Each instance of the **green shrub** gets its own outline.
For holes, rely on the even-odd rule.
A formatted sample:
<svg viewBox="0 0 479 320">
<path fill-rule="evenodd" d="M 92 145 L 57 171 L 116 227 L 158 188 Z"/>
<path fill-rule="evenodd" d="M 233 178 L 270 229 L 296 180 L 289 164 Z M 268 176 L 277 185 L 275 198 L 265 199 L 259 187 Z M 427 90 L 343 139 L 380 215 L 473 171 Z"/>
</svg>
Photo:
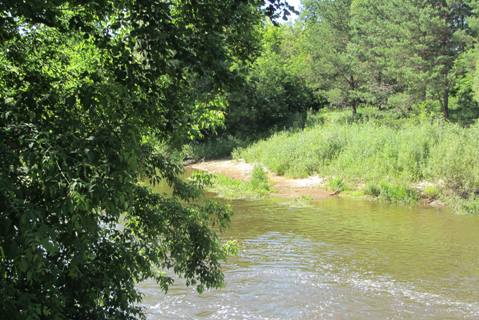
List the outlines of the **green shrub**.
<svg viewBox="0 0 479 320">
<path fill-rule="evenodd" d="M 212 186 L 210 190 L 217 193 L 224 198 L 235 199 L 250 198 L 254 199 L 263 197 L 267 195 L 271 192 L 271 187 L 266 173 L 261 166 L 255 166 L 252 173 L 250 180 L 245 181 L 232 178 L 222 175 L 214 175 L 212 181 Z"/>
<path fill-rule="evenodd" d="M 413 189 L 403 185 L 387 183 L 388 182 L 383 182 L 377 185 L 368 185 L 365 192 L 367 194 L 386 201 L 391 202 L 410 203 L 414 203 L 418 201 L 419 197 L 418 193 Z"/>
<path fill-rule="evenodd" d="M 214 192 L 218 194 L 222 197 L 230 199 L 253 198 L 259 197 L 259 195 L 252 191 L 249 183 L 247 182 L 231 178 L 226 176 L 220 175 L 215 175 L 213 181 L 213 186 L 209 190 Z"/>
<path fill-rule="evenodd" d="M 328 188 L 333 191 L 336 192 L 341 192 L 345 190 L 346 189 L 346 185 L 343 179 L 339 177 L 336 177 L 329 180 L 328 181 Z"/>
<path fill-rule="evenodd" d="M 423 193 L 423 194 L 426 198 L 431 199 L 436 199 L 440 197 L 441 192 L 438 186 L 434 185 L 428 185 L 424 188 Z"/>
<path fill-rule="evenodd" d="M 184 153 L 186 158 L 197 160 L 203 160 L 218 159 L 223 158 L 230 157 L 234 149 L 248 144 L 247 140 L 240 139 L 240 138 L 228 135 L 219 137 L 209 138 L 204 141 L 200 141 L 194 142 L 184 147 Z"/>
<path fill-rule="evenodd" d="M 261 192 L 266 192 L 270 191 L 270 185 L 269 183 L 267 174 L 263 168 L 264 167 L 258 166 L 260 165 L 255 165 L 250 182 L 253 189 L 258 191 Z"/>
<path fill-rule="evenodd" d="M 380 197 L 388 201 L 393 202 L 414 203 L 418 201 L 419 197 L 418 193 L 413 189 L 406 186 L 383 183 L 380 185 L 381 189 Z"/>
<path fill-rule="evenodd" d="M 438 177 L 444 179 L 447 186 L 461 193 L 476 193 L 479 189 L 479 166 L 476 164 L 479 157 L 479 123 L 465 129 L 455 125 L 450 125 L 444 129 L 443 135 L 431 155 L 428 167 L 428 174 L 433 177 Z"/>
<path fill-rule="evenodd" d="M 247 72 L 238 72 L 237 77 L 237 84 L 228 93 L 229 108 L 226 117 L 226 129 L 228 133 L 246 135 L 262 133 L 268 133 L 288 128 L 303 128 L 306 120 L 307 110 L 317 109 L 326 102 L 318 99 L 311 88 L 307 86 L 303 78 L 291 72 L 289 65 L 284 63 L 284 57 L 275 50 L 280 44 L 282 35 L 281 29 L 268 25 L 265 30 L 263 41 L 263 53 L 248 67 Z"/>
<path fill-rule="evenodd" d="M 379 197 L 381 193 L 381 190 L 379 186 L 375 184 L 368 184 L 365 189 L 365 194 L 375 197 Z"/>
<path fill-rule="evenodd" d="M 475 196 L 471 196 L 471 197 L 466 200 L 467 201 L 462 202 L 462 210 L 467 214 L 472 214 L 476 215 L 479 214 L 479 197 Z"/>
<path fill-rule="evenodd" d="M 312 128 L 308 128 L 298 133 L 285 132 L 276 134 L 269 138 L 258 142 L 245 149 L 239 149 L 234 152 L 234 158 L 242 158 L 250 162 L 259 162 L 266 165 L 269 169 L 278 174 L 296 177 L 304 177 L 312 174 L 333 175 L 340 175 L 346 178 L 356 178 L 377 180 L 390 174 L 413 181 L 422 179 L 426 173 L 425 169 L 431 148 L 435 144 L 441 129 L 439 124 L 426 123 L 420 126 L 408 124 L 400 130 L 375 124 L 371 122 L 347 124 L 328 123 Z"/>
<path fill-rule="evenodd" d="M 458 196 L 454 196 L 449 199 L 448 200 L 449 205 L 453 208 L 454 208 L 456 212 L 463 214 L 479 215 L 479 197 L 476 195 L 470 195 L 469 197 L 465 198 L 460 197 Z"/>
</svg>

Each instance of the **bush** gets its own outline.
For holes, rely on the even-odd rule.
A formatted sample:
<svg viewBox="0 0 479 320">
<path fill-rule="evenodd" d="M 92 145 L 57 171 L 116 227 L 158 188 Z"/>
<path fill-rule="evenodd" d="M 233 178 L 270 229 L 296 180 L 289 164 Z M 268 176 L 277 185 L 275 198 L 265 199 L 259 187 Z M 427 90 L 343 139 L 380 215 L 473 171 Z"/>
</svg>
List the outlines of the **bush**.
<svg viewBox="0 0 479 320">
<path fill-rule="evenodd" d="M 444 179 L 447 186 L 451 189 L 457 190 L 458 193 L 474 193 L 479 190 L 479 166 L 477 166 L 477 161 L 479 153 L 479 124 L 478 123 L 466 129 L 453 125 L 448 125 L 444 130 L 439 141 L 431 154 L 427 170 L 429 176 Z"/>
<path fill-rule="evenodd" d="M 345 183 L 343 179 L 339 177 L 335 177 L 337 178 L 333 178 L 328 181 L 328 186 L 332 191 L 336 192 L 340 192 L 344 191 L 346 187 Z"/>
<path fill-rule="evenodd" d="M 384 182 L 378 184 L 369 184 L 366 189 L 365 193 L 372 196 L 389 202 L 408 203 L 414 203 L 419 200 L 419 196 L 417 192 L 413 189 L 406 186 Z"/>
<path fill-rule="evenodd" d="M 414 203 L 418 201 L 419 197 L 418 193 L 414 190 L 406 186 L 383 183 L 379 185 L 381 189 L 380 197 L 390 202 Z"/>
<path fill-rule="evenodd" d="M 424 188 L 423 193 L 423 195 L 427 198 L 433 200 L 439 198 L 441 191 L 438 186 L 434 185 L 428 185 Z"/>
<path fill-rule="evenodd" d="M 220 196 L 231 199 L 253 198 L 252 199 L 264 197 L 271 192 L 271 188 L 268 179 L 267 175 L 262 167 L 259 166 L 255 166 L 250 181 L 244 181 L 232 178 L 222 175 L 215 175 L 212 181 L 213 185 L 211 191 L 218 193 Z"/>
<path fill-rule="evenodd" d="M 284 132 L 276 134 L 267 140 L 263 140 L 245 149 L 237 150 L 233 156 L 237 158 L 243 158 L 250 162 L 259 162 L 264 164 L 275 173 L 296 177 L 304 177 L 312 174 L 333 175 L 339 175 L 348 179 L 363 178 L 377 180 L 390 174 L 397 177 L 412 181 L 420 180 L 425 176 L 427 163 L 431 148 L 436 142 L 441 131 L 440 125 L 426 123 L 420 126 L 408 124 L 397 130 L 389 127 L 381 126 L 371 122 L 348 124 L 329 123 L 312 128 L 308 128 L 299 133 Z"/>
<path fill-rule="evenodd" d="M 448 202 L 452 208 L 454 208 L 456 212 L 463 214 L 467 214 L 478 215 L 479 213 L 479 197 L 476 195 L 469 195 L 468 197 L 464 198 L 458 196 L 454 196 L 448 199 Z"/>
<path fill-rule="evenodd" d="M 194 142 L 184 147 L 184 154 L 187 159 L 199 160 L 203 160 L 218 159 L 223 158 L 230 157 L 234 149 L 239 147 L 246 146 L 249 140 L 245 140 L 229 135 L 225 136 L 207 138 L 206 140 Z"/>
<path fill-rule="evenodd" d="M 308 87 L 303 79 L 292 73 L 287 62 L 277 49 L 280 45 L 283 35 L 281 28 L 268 25 L 263 33 L 263 54 L 259 56 L 246 73 L 238 73 L 238 83 L 228 92 L 229 108 L 226 117 L 226 131 L 230 134 L 243 136 L 248 135 L 268 134 L 272 132 L 288 128 L 301 129 L 305 126 L 307 110 L 318 109 L 324 102 L 316 98 L 312 89 Z"/>
<path fill-rule="evenodd" d="M 267 174 L 263 168 L 264 167 L 258 166 L 260 165 L 255 165 L 250 182 L 253 189 L 262 192 L 266 192 L 270 191 L 270 185 L 269 183 Z"/>
</svg>

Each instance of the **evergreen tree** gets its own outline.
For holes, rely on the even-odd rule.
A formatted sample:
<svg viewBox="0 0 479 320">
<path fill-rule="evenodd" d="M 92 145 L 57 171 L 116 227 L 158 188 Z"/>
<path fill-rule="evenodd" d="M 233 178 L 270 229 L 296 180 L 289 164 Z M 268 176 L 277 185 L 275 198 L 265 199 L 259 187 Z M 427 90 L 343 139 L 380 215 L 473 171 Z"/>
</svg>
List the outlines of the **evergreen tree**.
<svg viewBox="0 0 479 320">
<path fill-rule="evenodd" d="M 449 99 L 454 80 L 452 72 L 455 61 L 472 43 L 470 27 L 467 22 L 472 13 L 471 8 L 465 1 L 388 0 L 379 2 L 372 0 L 356 0 L 353 7 L 354 42 L 358 49 L 358 56 L 373 102 L 380 105 L 406 106 L 405 111 L 410 109 L 415 104 L 429 99 L 439 102 L 445 118 L 449 118 Z"/>
<path fill-rule="evenodd" d="M 309 84 L 328 100 L 332 106 L 351 107 L 353 114 L 357 113 L 357 108 L 362 99 L 361 86 L 362 77 L 358 73 L 358 67 L 355 53 L 355 48 L 352 43 L 351 12 L 351 0 L 339 0 L 335 1 L 323 0 L 309 0 L 303 2 L 304 10 L 302 16 L 302 20 L 304 24 L 304 43 L 303 48 L 310 57 L 310 65 L 305 70 L 305 78 L 309 80 Z"/>
</svg>

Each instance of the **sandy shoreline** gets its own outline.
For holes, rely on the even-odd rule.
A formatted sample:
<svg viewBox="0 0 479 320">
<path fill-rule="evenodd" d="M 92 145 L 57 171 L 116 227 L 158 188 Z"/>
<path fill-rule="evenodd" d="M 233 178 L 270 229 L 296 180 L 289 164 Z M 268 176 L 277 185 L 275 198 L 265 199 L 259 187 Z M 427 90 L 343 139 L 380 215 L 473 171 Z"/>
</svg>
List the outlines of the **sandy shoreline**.
<svg viewBox="0 0 479 320">
<path fill-rule="evenodd" d="M 315 200 L 328 198 L 329 197 L 335 195 L 335 193 L 328 192 L 324 187 L 325 179 L 318 176 L 313 176 L 302 179 L 294 179 L 276 175 L 273 173 L 268 171 L 268 177 L 274 191 L 272 195 L 288 198 L 308 197 Z M 188 167 L 192 169 L 204 171 L 214 174 L 220 174 L 234 179 L 243 180 L 250 180 L 254 165 L 240 160 L 212 160 L 189 165 Z"/>
<path fill-rule="evenodd" d="M 332 192 L 327 190 L 325 182 L 325 178 L 317 176 L 312 176 L 301 179 L 295 179 L 277 175 L 269 171 L 265 168 L 268 174 L 268 178 L 273 188 L 272 195 L 284 198 L 295 198 L 306 197 L 315 200 L 325 199 L 339 194 L 339 192 Z M 195 170 L 199 170 L 215 174 L 220 174 L 235 179 L 245 181 L 250 180 L 254 165 L 241 160 L 211 160 L 187 165 L 187 167 Z M 443 208 L 446 206 L 442 201 L 438 200 L 430 201 L 423 199 L 421 204 L 428 207 Z M 417 184 L 416 189 L 422 190 L 426 184 Z"/>
</svg>

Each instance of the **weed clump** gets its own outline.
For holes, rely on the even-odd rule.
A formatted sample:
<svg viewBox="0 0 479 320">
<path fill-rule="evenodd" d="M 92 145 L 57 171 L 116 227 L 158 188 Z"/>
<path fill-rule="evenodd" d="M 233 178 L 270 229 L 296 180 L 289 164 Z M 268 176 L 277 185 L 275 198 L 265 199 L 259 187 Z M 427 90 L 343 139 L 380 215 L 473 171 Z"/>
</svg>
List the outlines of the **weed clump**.
<svg viewBox="0 0 479 320">
<path fill-rule="evenodd" d="M 338 193 L 342 192 L 346 189 L 346 185 L 344 180 L 343 179 L 339 177 L 336 177 L 329 180 L 328 181 L 328 188 L 332 191 L 336 193 Z"/>
<path fill-rule="evenodd" d="M 252 176 L 250 180 L 250 182 L 252 189 L 257 191 L 261 193 L 266 193 L 270 191 L 270 183 L 269 183 L 267 174 L 263 167 L 259 166 L 260 165 L 255 165 L 253 170 L 252 172 Z"/>
<path fill-rule="evenodd" d="M 365 194 L 378 198 L 385 201 L 396 203 L 403 203 L 410 204 L 414 203 L 418 201 L 420 197 L 417 191 L 411 188 L 407 187 L 403 185 L 399 185 L 383 182 L 379 184 L 370 184 L 366 187 Z"/>
<path fill-rule="evenodd" d="M 264 197 L 271 193 L 271 186 L 266 171 L 260 166 L 258 165 L 253 168 L 251 179 L 244 181 L 232 178 L 222 175 L 214 175 L 211 191 L 218 193 L 220 196 L 231 199 L 241 199 L 246 198 L 255 199 Z"/>
</svg>

